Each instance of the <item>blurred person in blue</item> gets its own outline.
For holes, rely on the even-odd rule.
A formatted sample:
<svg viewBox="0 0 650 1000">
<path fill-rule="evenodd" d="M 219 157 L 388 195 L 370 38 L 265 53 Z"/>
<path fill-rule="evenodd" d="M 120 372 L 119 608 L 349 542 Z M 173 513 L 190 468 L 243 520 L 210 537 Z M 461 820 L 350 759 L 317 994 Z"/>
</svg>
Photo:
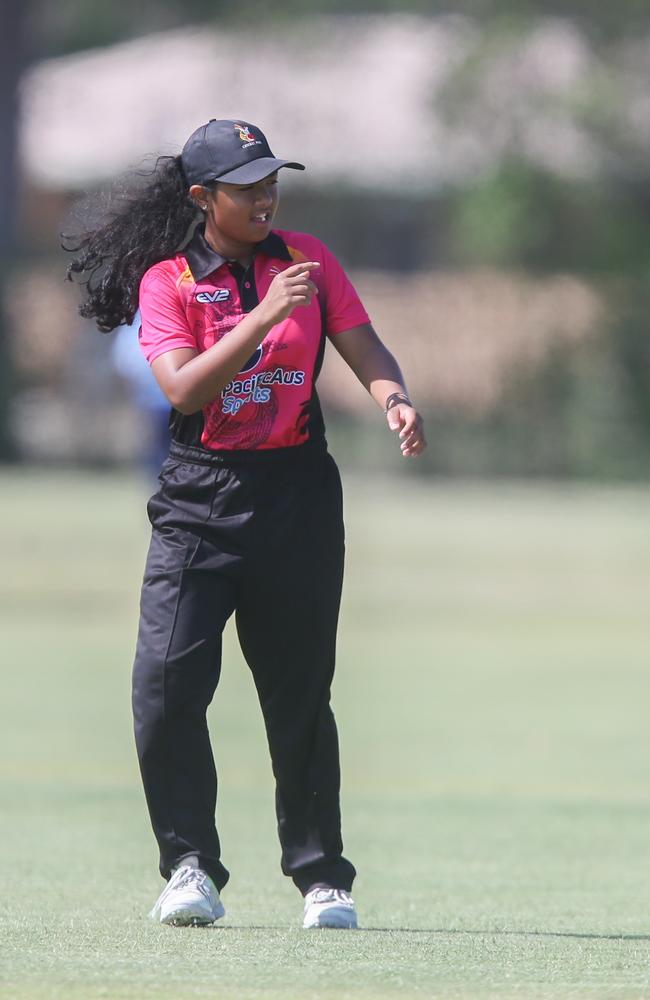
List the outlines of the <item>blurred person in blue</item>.
<svg viewBox="0 0 650 1000">
<path fill-rule="evenodd" d="M 111 358 L 115 371 L 127 387 L 134 406 L 143 418 L 145 433 L 141 439 L 139 459 L 148 477 L 155 479 L 168 453 L 171 438 L 169 426 L 170 404 L 155 378 L 139 346 L 138 335 L 141 323 L 140 311 L 138 309 L 131 323 L 119 326 L 112 345 Z"/>
</svg>

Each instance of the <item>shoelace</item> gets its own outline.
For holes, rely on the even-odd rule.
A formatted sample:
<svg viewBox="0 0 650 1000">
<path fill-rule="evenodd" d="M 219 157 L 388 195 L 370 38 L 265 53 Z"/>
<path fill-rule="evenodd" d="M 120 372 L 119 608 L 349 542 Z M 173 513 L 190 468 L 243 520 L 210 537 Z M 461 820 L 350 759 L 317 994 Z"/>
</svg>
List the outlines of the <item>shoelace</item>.
<svg viewBox="0 0 650 1000">
<path fill-rule="evenodd" d="M 344 905 L 354 907 L 354 902 L 349 894 L 344 890 L 329 888 L 317 888 L 307 895 L 309 903 L 339 903 Z"/>
<path fill-rule="evenodd" d="M 156 902 L 151 912 L 151 916 L 155 916 L 159 914 L 162 904 L 170 893 L 174 891 L 193 884 L 206 898 L 210 899 L 210 893 L 206 884 L 206 874 L 202 870 L 187 866 L 181 866 L 174 873 Z"/>
</svg>

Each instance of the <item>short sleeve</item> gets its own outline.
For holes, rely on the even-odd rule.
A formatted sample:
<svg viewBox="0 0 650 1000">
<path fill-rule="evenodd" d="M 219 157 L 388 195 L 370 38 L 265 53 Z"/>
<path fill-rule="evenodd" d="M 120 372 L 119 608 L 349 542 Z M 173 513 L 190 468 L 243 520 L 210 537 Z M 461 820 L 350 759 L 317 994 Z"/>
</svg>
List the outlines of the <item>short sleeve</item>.
<svg viewBox="0 0 650 1000">
<path fill-rule="evenodd" d="M 144 276 L 140 285 L 139 300 L 141 316 L 141 326 L 139 336 L 140 347 L 149 363 L 153 362 L 156 358 L 169 351 L 181 348 L 197 349 L 197 342 L 189 326 L 180 295 L 172 275 L 165 272 L 158 266 L 154 266 Z"/>
<path fill-rule="evenodd" d="M 328 336 L 333 336 L 352 328 L 369 323 L 370 319 L 352 283 L 343 268 L 334 255 L 325 245 L 321 244 L 321 251 L 325 283 L 326 321 L 326 328 Z"/>
</svg>

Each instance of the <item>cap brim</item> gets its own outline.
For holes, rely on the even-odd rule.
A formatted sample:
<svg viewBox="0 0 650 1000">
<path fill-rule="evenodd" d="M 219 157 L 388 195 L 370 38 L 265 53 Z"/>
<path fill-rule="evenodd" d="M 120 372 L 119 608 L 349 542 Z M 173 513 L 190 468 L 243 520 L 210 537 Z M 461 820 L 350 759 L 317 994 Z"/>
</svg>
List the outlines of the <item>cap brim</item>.
<svg viewBox="0 0 650 1000">
<path fill-rule="evenodd" d="M 257 183 L 283 167 L 301 170 L 305 169 L 304 165 L 296 162 L 282 160 L 271 157 L 259 157 L 214 179 L 219 182 L 239 184 Z"/>
</svg>

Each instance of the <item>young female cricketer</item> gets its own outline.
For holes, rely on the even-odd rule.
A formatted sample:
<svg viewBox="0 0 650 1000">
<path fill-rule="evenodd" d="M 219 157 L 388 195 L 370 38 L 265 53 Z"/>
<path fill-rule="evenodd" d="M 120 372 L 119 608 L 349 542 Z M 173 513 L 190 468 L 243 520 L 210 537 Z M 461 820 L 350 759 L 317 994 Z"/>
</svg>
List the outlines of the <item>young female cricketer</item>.
<svg viewBox="0 0 650 1000">
<path fill-rule="evenodd" d="M 426 446 L 421 418 L 409 399 L 398 364 L 376 334 L 348 277 L 328 248 L 312 235 L 273 229 L 280 168 L 304 169 L 301 164 L 275 158 L 260 128 L 241 120 L 212 120 L 191 134 L 180 156 L 159 158 L 151 182 L 123 199 L 122 210 L 80 240 L 68 274 L 88 274 L 87 297 L 80 310 L 105 332 L 131 320 L 139 304 L 142 320 L 139 343 L 171 405 L 172 444 L 147 511 L 153 528 L 141 596 L 141 615 L 133 678 L 133 704 L 137 751 L 152 825 L 160 849 L 160 872 L 168 881 L 151 914 L 162 922 L 177 925 L 211 923 L 225 914 L 219 895 L 228 879 L 215 822 L 217 780 L 205 715 L 219 680 L 222 630 L 233 612 L 243 653 L 252 672 L 264 718 L 276 786 L 276 804 L 282 868 L 304 896 L 303 927 L 357 927 L 357 917 L 350 893 L 356 869 L 342 854 L 337 731 L 330 703 L 344 556 L 341 486 L 337 468 L 327 449 L 315 384 L 327 337 L 385 413 L 405 457 L 417 457 Z"/>
</svg>

